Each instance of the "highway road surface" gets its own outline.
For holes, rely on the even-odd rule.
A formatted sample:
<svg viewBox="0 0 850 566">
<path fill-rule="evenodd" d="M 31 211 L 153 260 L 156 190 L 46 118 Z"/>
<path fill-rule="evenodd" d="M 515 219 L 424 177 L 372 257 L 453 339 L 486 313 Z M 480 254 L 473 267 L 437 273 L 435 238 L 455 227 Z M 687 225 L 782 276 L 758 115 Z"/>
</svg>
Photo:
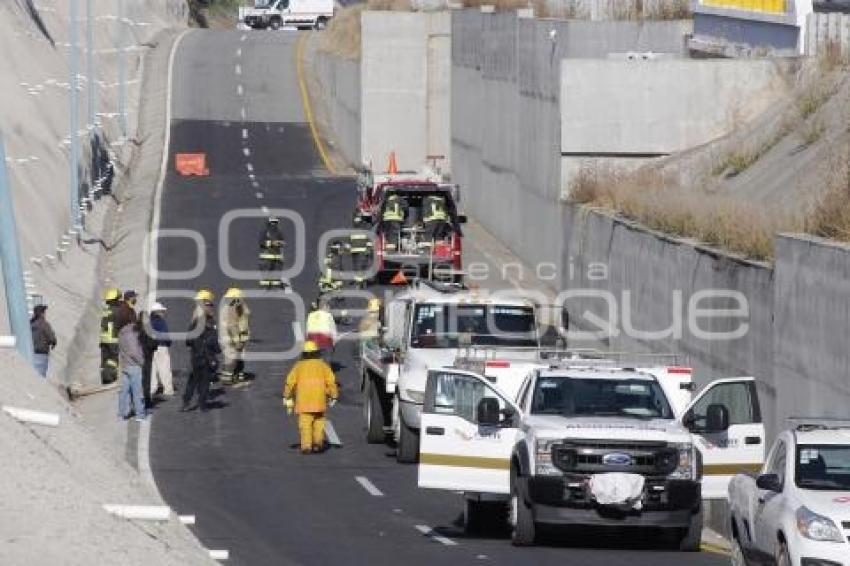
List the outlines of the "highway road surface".
<svg viewBox="0 0 850 566">
<path fill-rule="evenodd" d="M 415 467 L 396 464 L 392 447 L 365 444 L 353 343 L 336 350 L 342 401 L 328 414 L 344 447 L 317 456 L 302 456 L 296 448 L 296 423 L 281 407 L 282 381 L 292 361 L 277 359 L 249 362 L 248 369 L 257 375 L 251 385 L 217 394 L 213 411 L 181 413 L 177 398 L 160 404 L 153 419 L 150 450 L 152 471 L 162 495 L 177 513 L 196 515 L 195 533 L 206 548 L 229 550 L 231 565 L 424 564 L 535 564 L 627 566 L 704 565 L 726 564 L 729 559 L 714 553 L 683 554 L 672 550 L 659 533 L 645 531 L 631 536 L 618 532 L 551 533 L 538 547 L 514 548 L 499 528 L 482 537 L 465 537 L 461 523 L 461 499 L 456 494 L 418 490 Z M 175 58 L 170 152 L 206 152 L 210 177 L 179 177 L 172 171 L 166 179 L 162 201 L 159 269 L 171 272 L 199 268 L 180 280 L 160 276 L 159 287 L 174 331 L 188 325 L 190 297 L 198 287 L 209 286 L 220 296 L 232 282 L 258 293 L 254 280 L 239 281 L 228 275 L 217 257 L 223 244 L 228 244 L 230 260 L 236 269 L 255 269 L 260 217 L 240 218 L 222 235 L 219 221 L 235 209 L 262 216 L 264 207 L 289 209 L 303 219 L 305 227 L 305 267 L 293 280 L 294 294 L 247 299 L 252 311 L 253 351 L 279 352 L 294 345 L 293 325 L 299 296 L 308 304 L 316 296 L 316 241 L 325 230 L 349 227 L 354 197 L 354 180 L 329 175 L 318 156 L 303 110 L 295 63 L 297 32 L 192 31 L 183 39 Z M 182 386 L 187 366 L 186 347 L 176 343 L 171 352 Z M 288 220 L 283 223 L 289 242 L 295 242 L 294 225 Z M 289 245 L 288 262 L 294 261 L 296 245 Z"/>
</svg>

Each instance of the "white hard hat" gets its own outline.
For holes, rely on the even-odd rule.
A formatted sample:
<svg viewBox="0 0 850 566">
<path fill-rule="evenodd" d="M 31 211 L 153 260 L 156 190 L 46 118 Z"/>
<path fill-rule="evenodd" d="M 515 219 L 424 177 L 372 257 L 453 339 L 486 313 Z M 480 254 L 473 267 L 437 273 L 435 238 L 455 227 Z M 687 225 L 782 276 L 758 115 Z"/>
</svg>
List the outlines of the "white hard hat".
<svg viewBox="0 0 850 566">
<path fill-rule="evenodd" d="M 150 312 L 163 312 L 167 311 L 166 307 L 160 303 L 159 302 L 155 302 L 151 305 L 150 310 Z"/>
</svg>

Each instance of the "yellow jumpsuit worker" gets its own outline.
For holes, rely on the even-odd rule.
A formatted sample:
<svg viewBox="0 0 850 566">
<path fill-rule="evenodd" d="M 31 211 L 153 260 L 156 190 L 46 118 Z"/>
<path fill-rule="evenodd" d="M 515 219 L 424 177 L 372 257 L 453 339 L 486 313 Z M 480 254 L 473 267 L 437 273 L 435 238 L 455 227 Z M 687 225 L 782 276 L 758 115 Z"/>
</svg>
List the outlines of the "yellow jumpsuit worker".
<svg viewBox="0 0 850 566">
<path fill-rule="evenodd" d="M 325 416 L 329 398 L 331 405 L 335 404 L 339 394 L 335 376 L 330 366 L 321 359 L 318 347 L 314 342 L 307 340 L 304 345 L 302 359 L 298 361 L 287 376 L 283 394 L 285 407 L 289 410 L 293 403 L 293 397 L 295 411 L 298 415 L 301 452 L 305 454 L 322 452 L 324 445 Z"/>
</svg>

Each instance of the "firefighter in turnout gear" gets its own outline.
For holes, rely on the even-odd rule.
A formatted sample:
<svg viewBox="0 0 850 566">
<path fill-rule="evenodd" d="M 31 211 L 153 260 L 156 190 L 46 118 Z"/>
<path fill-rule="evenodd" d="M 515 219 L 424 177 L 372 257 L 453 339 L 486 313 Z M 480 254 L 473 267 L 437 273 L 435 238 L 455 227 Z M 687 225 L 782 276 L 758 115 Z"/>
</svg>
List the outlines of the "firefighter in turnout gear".
<svg viewBox="0 0 850 566">
<path fill-rule="evenodd" d="M 427 235 L 429 240 L 434 241 L 442 238 L 445 233 L 449 220 L 445 197 L 438 195 L 432 195 L 424 198 L 423 215 L 423 226 Z"/>
<path fill-rule="evenodd" d="M 259 258 L 260 270 L 265 272 L 265 276 L 260 280 L 260 286 L 270 288 L 284 285 L 283 281 L 274 274 L 282 270 L 283 266 L 283 251 L 284 241 L 278 218 L 274 216 L 270 216 L 259 236 Z"/>
<path fill-rule="evenodd" d="M 224 382 L 234 384 L 244 379 L 244 357 L 247 344 L 250 339 L 250 310 L 245 302 L 242 291 L 236 287 L 230 287 L 224 295 L 224 304 L 221 316 L 221 323 L 219 327 L 219 339 L 224 358 L 224 364 L 220 375 Z"/>
<path fill-rule="evenodd" d="M 328 245 L 326 254 L 323 260 L 323 268 L 321 272 L 317 283 L 320 296 L 329 293 L 340 290 L 343 285 L 342 281 L 338 280 L 333 277 L 333 272 L 341 268 L 340 263 L 340 254 L 343 246 L 337 242 L 335 242 Z"/>
<path fill-rule="evenodd" d="M 330 366 L 321 359 L 318 344 L 308 339 L 304 344 L 302 358 L 292 368 L 286 379 L 283 394 L 285 408 L 291 413 L 293 407 L 298 416 L 300 443 L 302 454 L 318 453 L 324 451 L 326 414 L 327 408 L 335 406 L 339 393 L 336 378 Z"/>
<path fill-rule="evenodd" d="M 347 247 L 351 260 L 351 270 L 356 273 L 354 280 L 358 287 L 363 287 L 365 283 L 365 277 L 364 273 L 368 267 L 370 255 L 373 245 L 367 233 L 363 232 L 353 232 L 349 237 L 349 241 Z"/>
<path fill-rule="evenodd" d="M 402 226 L 406 217 L 406 213 L 405 208 L 399 196 L 395 194 L 392 194 L 387 197 L 381 218 L 383 226 L 383 230 L 387 237 L 387 249 L 397 249 Z"/>
<path fill-rule="evenodd" d="M 99 342 L 101 357 L 100 371 L 102 384 L 106 385 L 116 381 L 118 377 L 118 339 L 115 321 L 115 316 L 121 301 L 121 291 L 116 288 L 107 288 L 103 294 L 104 303 L 101 312 Z"/>
</svg>

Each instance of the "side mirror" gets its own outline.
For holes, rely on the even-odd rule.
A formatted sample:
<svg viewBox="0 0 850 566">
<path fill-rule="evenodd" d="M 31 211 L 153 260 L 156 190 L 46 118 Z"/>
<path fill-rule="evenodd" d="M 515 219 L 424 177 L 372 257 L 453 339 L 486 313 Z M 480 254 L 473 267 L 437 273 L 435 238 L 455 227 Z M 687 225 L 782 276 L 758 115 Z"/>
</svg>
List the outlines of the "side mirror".
<svg viewBox="0 0 850 566">
<path fill-rule="evenodd" d="M 466 215 L 458 215 L 457 220 L 459 224 L 463 224 L 467 223 L 468 219 Z"/>
<path fill-rule="evenodd" d="M 685 428 L 691 431 L 695 429 L 696 418 L 693 411 L 689 411 L 682 417 L 682 423 Z"/>
<path fill-rule="evenodd" d="M 719 404 L 712 404 L 707 407 L 706 422 L 706 432 L 723 432 L 727 431 L 730 425 L 729 422 L 729 410 L 725 405 Z"/>
<path fill-rule="evenodd" d="M 499 426 L 501 419 L 498 400 L 493 398 L 484 398 L 479 401 L 477 408 L 477 421 L 479 425 Z"/>
<path fill-rule="evenodd" d="M 762 474 L 756 478 L 756 486 L 760 489 L 777 493 L 782 493 L 782 485 L 777 474 Z"/>
</svg>

